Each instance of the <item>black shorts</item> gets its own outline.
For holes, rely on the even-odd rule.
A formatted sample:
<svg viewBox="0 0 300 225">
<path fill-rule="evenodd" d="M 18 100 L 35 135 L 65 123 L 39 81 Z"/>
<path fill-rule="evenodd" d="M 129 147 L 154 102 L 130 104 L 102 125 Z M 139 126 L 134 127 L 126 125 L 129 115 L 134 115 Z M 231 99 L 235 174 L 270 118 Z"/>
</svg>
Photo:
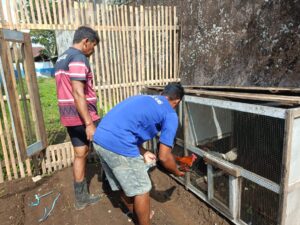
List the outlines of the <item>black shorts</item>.
<svg viewBox="0 0 300 225">
<path fill-rule="evenodd" d="M 80 125 L 76 126 L 69 126 L 67 127 L 67 131 L 70 137 L 72 145 L 75 147 L 78 147 L 86 145 L 89 146 L 89 142 L 87 139 L 86 132 L 85 130 L 86 126 L 84 125 Z M 95 126 L 97 127 L 98 123 L 99 125 L 100 120 L 95 120 L 97 121 L 94 121 Z"/>
</svg>

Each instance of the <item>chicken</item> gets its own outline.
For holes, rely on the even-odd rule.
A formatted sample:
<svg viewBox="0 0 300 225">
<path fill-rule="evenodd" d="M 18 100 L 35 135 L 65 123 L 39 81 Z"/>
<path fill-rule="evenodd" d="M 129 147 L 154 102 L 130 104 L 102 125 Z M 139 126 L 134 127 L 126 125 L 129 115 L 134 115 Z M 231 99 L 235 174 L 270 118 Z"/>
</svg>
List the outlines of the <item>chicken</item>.
<svg viewBox="0 0 300 225">
<path fill-rule="evenodd" d="M 174 156 L 175 160 L 179 163 L 179 169 L 183 171 L 189 171 L 189 168 L 192 167 L 192 166 L 194 162 L 197 158 L 198 157 L 194 154 L 193 154 L 189 156 L 180 157 L 176 156 Z"/>
</svg>

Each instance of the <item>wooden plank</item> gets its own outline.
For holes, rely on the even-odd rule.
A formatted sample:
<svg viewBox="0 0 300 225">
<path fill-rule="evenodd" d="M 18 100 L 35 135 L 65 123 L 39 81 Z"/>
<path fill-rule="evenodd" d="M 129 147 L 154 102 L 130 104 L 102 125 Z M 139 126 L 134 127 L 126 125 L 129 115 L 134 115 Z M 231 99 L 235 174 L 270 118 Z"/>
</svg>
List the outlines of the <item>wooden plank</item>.
<svg viewBox="0 0 300 225">
<path fill-rule="evenodd" d="M 51 166 L 53 169 L 53 171 L 57 171 L 57 163 L 56 154 L 57 150 L 57 146 L 58 145 L 54 146 L 53 147 L 51 150 Z"/>
<path fill-rule="evenodd" d="M 12 140 L 10 133 L 9 124 L 7 117 L 6 108 L 4 101 L 1 84 L 0 89 L 0 101 L 2 112 L 2 120 L 4 124 L 5 132 L 5 134 L 4 134 L 8 144 L 9 154 L 9 158 L 10 158 L 13 171 L 14 177 L 16 179 L 18 178 L 18 174 L 16 164 L 15 156 L 13 151 Z M 20 172 L 22 167 L 23 169 L 23 165 L 20 169 Z M 24 168 L 22 171 L 23 171 L 24 174 Z"/>
<path fill-rule="evenodd" d="M 252 100 L 259 101 L 263 101 L 278 102 L 290 104 L 300 104 L 300 97 L 292 96 L 275 95 L 267 94 L 255 94 L 243 93 L 229 92 L 213 91 L 199 90 L 185 89 L 185 93 L 194 94 L 202 96 L 212 96 L 229 98 L 242 99 Z"/>
<path fill-rule="evenodd" d="M 287 201 L 288 195 L 290 167 L 291 159 L 292 138 L 293 126 L 294 117 L 293 112 L 292 110 L 287 110 L 287 113 L 285 123 L 284 137 L 283 150 L 281 175 L 280 192 L 279 202 L 278 219 L 280 225 L 287 225 L 289 224 L 286 224 L 287 208 Z"/>
<path fill-rule="evenodd" d="M 7 148 L 5 139 L 2 125 L 1 120 L 0 123 L 0 138 L 2 150 L 3 155 L 4 159 L 5 166 L 6 172 L 8 179 L 8 180 L 12 180 L 12 176 L 11 174 L 9 158 Z"/>
<path fill-rule="evenodd" d="M 172 45 L 174 38 L 173 40 L 172 29 L 172 7 L 168 7 L 169 13 L 168 17 L 169 19 L 169 31 L 168 29 L 169 35 L 169 54 L 171 54 L 167 57 L 170 59 L 169 70 L 168 78 L 172 78 L 174 77 L 173 72 L 174 65 L 173 64 L 173 53 L 172 55 L 173 45 Z"/>
<path fill-rule="evenodd" d="M 24 61 L 26 65 L 27 70 L 29 71 L 28 75 L 30 75 L 31 83 L 27 84 L 30 88 L 32 92 L 30 98 L 33 103 L 35 111 L 36 112 L 35 117 L 37 118 L 38 132 L 41 136 L 41 140 L 43 144 L 44 148 L 46 148 L 47 144 L 47 139 L 45 127 L 43 114 L 41 106 L 37 82 L 37 79 L 34 64 L 32 49 L 31 44 L 30 35 L 28 34 L 24 34 L 24 41 L 25 39 L 24 48 Z"/>
<path fill-rule="evenodd" d="M 17 13 L 17 15 L 19 10 L 21 17 L 21 19 L 17 22 L 21 24 L 22 24 L 26 23 L 24 13 L 24 5 L 23 0 L 19 0 L 21 1 L 16 2 L 16 8 L 18 8 Z M 14 4 L 14 1 L 13 2 Z M 17 6 L 18 4 L 18 7 Z"/>
<path fill-rule="evenodd" d="M 61 152 L 65 149 L 62 148 L 62 145 L 58 146 L 57 146 L 56 150 L 57 162 L 58 170 L 61 170 L 63 167 L 62 162 L 63 164 L 62 160 L 62 156 Z"/>
<path fill-rule="evenodd" d="M 67 165 L 70 166 L 71 166 L 72 162 L 72 158 L 71 149 L 69 145 L 67 145 L 66 148 L 67 161 Z"/>
<path fill-rule="evenodd" d="M 80 14 L 79 10 L 80 12 L 80 7 L 78 2 L 74 2 L 74 6 L 75 20 L 76 28 L 78 28 L 80 23 L 79 20 L 80 20 L 80 16 L 79 12 Z"/>
<path fill-rule="evenodd" d="M 0 22 L 3 24 L 7 23 L 6 22 L 4 14 L 4 10 L 3 12 L 4 9 L 2 1 L 0 1 Z"/>
<path fill-rule="evenodd" d="M 67 167 L 67 149 L 66 145 L 68 144 L 64 143 L 62 145 L 62 161 L 63 167 Z"/>
<path fill-rule="evenodd" d="M 62 0 L 58 0 L 58 12 L 59 24 L 64 24 L 62 13 L 63 14 Z"/>
<path fill-rule="evenodd" d="M 84 3 L 82 2 L 79 3 L 80 7 L 80 17 L 81 19 L 80 20 L 81 24 L 85 24 L 84 9 Z"/>
<path fill-rule="evenodd" d="M 162 44 L 162 48 L 160 53 L 162 58 L 162 66 L 161 71 L 162 69 L 162 75 L 161 79 L 162 79 L 160 83 L 163 85 L 165 84 L 164 80 L 166 79 L 166 73 L 165 75 L 166 69 L 165 71 L 166 65 L 165 49 L 166 47 L 165 42 L 166 36 L 165 38 L 166 32 L 165 15 L 164 5 L 163 7 L 162 5 L 161 10 L 161 28 L 160 33 L 161 31 Z"/>
<path fill-rule="evenodd" d="M 73 4 L 71 3 L 75 2 L 73 0 L 69 0 L 68 3 L 68 12 L 69 10 L 68 14 L 70 23 L 69 24 L 69 28 L 70 30 L 73 24 L 75 19 L 74 16 L 74 11 Z M 93 9 L 91 13 L 95 14 L 94 13 L 94 10 Z M 95 24 L 92 24 L 92 28 L 94 25 Z"/>
</svg>

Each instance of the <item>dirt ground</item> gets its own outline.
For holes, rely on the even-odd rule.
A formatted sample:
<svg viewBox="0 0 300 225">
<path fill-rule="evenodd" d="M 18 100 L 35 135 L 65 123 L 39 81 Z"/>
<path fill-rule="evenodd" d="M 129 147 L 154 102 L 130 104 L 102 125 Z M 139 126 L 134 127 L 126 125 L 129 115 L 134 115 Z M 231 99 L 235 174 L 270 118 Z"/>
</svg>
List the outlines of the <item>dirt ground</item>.
<svg viewBox="0 0 300 225">
<path fill-rule="evenodd" d="M 29 178 L 8 182 L 0 185 L 0 220 L 2 225 L 26 225 L 43 224 L 48 225 L 52 224 L 69 225 L 92 225 L 96 224 L 107 225 L 124 225 L 135 224 L 125 214 L 122 206 L 119 201 L 118 193 L 110 191 L 109 185 L 105 182 L 101 182 L 101 177 L 99 174 L 99 164 L 88 164 L 90 187 L 91 193 L 99 194 L 102 196 L 101 201 L 97 204 L 80 211 L 76 211 L 73 206 L 74 199 L 73 195 L 72 174 L 72 168 L 66 168 L 50 176 L 45 177 L 41 180 L 35 183 Z M 229 225 L 230 223 L 211 208 L 194 195 L 186 190 L 166 174 L 155 168 L 151 173 L 151 177 L 153 184 L 153 188 L 151 192 L 151 207 L 155 214 L 152 220 L 152 225 Z M 51 208 L 52 202 L 59 193 L 61 194 L 50 216 L 44 222 L 37 222 L 43 216 L 45 207 Z M 34 207 L 28 206 L 34 199 L 35 194 L 43 194 L 53 190 L 53 193 L 43 198 L 38 206 Z"/>
</svg>

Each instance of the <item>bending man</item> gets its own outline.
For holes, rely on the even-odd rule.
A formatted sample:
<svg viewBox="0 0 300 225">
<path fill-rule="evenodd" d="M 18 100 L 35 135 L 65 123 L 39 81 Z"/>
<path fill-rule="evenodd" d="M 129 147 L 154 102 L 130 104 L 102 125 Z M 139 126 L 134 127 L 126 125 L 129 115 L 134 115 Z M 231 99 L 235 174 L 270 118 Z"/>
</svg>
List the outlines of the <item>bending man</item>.
<svg viewBox="0 0 300 225">
<path fill-rule="evenodd" d="M 146 163 L 150 163 L 156 160 L 156 156 L 152 153 L 142 148 L 142 144 L 156 136 L 160 131 L 159 161 L 164 167 L 176 176 L 181 176 L 185 174 L 178 170 L 175 161 L 171 152 L 178 125 L 178 118 L 175 109 L 180 102 L 184 94 L 183 87 L 179 84 L 169 84 L 164 89 L 161 95 L 140 95 L 129 98 L 119 104 L 110 111 L 106 115 L 98 126 L 94 135 L 94 146 L 101 159 L 102 165 L 110 185 L 113 191 L 122 190 L 122 197 L 129 210 L 134 212 L 138 220 L 139 225 L 150 225 L 150 201 L 149 192 L 151 188 L 151 182 L 147 171 L 147 167 Z"/>
</svg>

